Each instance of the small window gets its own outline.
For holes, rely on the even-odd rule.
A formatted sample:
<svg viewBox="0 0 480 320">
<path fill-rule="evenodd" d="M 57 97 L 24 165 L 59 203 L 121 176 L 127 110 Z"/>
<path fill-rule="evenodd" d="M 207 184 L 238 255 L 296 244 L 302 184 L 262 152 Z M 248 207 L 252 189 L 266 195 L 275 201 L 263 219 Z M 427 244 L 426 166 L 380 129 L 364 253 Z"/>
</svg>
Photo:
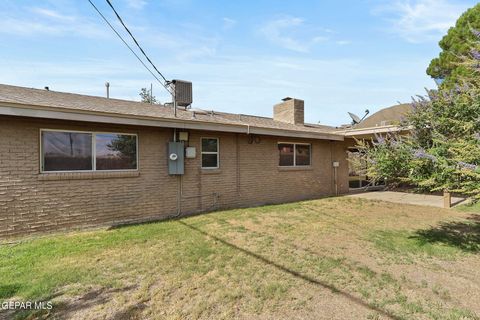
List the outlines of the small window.
<svg viewBox="0 0 480 320">
<path fill-rule="evenodd" d="M 309 166 L 310 164 L 311 154 L 310 150 L 311 146 L 308 144 L 296 144 L 295 147 L 295 165 L 298 166 Z"/>
<path fill-rule="evenodd" d="M 279 154 L 280 155 L 279 164 L 281 166 L 294 166 L 294 145 L 292 144 L 278 144 Z"/>
<path fill-rule="evenodd" d="M 41 145 L 42 155 L 41 162 L 42 172 L 71 171 L 131 170 L 137 170 L 137 136 L 132 134 L 103 133 L 77 132 L 46 130 L 41 130 Z"/>
<path fill-rule="evenodd" d="M 202 147 L 201 154 L 202 168 L 208 169 L 212 169 L 219 168 L 219 142 L 218 138 L 202 138 L 201 141 Z"/>
<path fill-rule="evenodd" d="M 279 166 L 291 167 L 294 166 L 311 166 L 311 144 L 283 143 L 278 143 L 279 157 Z"/>
</svg>

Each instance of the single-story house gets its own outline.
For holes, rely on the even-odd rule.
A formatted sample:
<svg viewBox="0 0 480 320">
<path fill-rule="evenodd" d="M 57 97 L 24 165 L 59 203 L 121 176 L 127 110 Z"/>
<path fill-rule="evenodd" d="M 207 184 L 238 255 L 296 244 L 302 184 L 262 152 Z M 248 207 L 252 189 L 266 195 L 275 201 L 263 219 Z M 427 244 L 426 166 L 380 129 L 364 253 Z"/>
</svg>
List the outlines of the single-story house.
<svg viewBox="0 0 480 320">
<path fill-rule="evenodd" d="M 231 208 L 287 202 L 345 193 L 349 191 L 347 149 L 353 142 L 347 131 L 333 127 L 304 123 L 304 102 L 298 99 L 288 98 L 273 107 L 273 118 L 201 110 L 181 109 L 174 112 L 172 107 L 121 100 L 4 85 L 0 85 L 0 238 L 77 228 L 138 222 L 223 208 Z"/>
</svg>

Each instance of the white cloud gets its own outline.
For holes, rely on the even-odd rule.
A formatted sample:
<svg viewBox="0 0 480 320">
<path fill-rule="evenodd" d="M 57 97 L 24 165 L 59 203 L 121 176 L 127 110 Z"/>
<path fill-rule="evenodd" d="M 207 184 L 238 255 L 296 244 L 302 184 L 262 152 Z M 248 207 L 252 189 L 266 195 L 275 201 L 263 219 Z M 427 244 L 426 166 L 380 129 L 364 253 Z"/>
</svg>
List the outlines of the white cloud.
<svg viewBox="0 0 480 320">
<path fill-rule="evenodd" d="M 286 49 L 298 52 L 309 52 L 316 43 L 328 40 L 328 36 L 310 35 L 313 32 L 309 28 L 305 26 L 305 21 L 301 18 L 288 16 L 269 21 L 261 27 L 260 32 L 270 42 Z"/>
<path fill-rule="evenodd" d="M 106 33 L 105 27 L 103 27 L 87 21 L 79 21 L 75 23 L 54 23 L 46 21 L 35 21 L 27 19 L 17 18 L 4 18 L 0 17 L 0 33 L 24 36 L 36 36 L 41 34 L 45 35 L 54 36 L 77 35 L 90 38 L 104 37 Z"/>
<path fill-rule="evenodd" d="M 466 5 L 456 3 L 446 0 L 397 0 L 390 4 L 376 8 L 374 14 L 387 14 L 391 15 L 388 19 L 392 22 L 393 31 L 409 42 L 416 43 L 431 41 L 438 41 L 456 21 L 463 12 L 467 9 Z"/>
<path fill-rule="evenodd" d="M 140 10 L 144 8 L 144 7 L 147 3 L 147 1 L 143 0 L 126 0 L 127 5 L 132 8 L 138 10 Z"/>
<path fill-rule="evenodd" d="M 340 46 L 347 45 L 351 44 L 351 41 L 347 40 L 339 40 L 335 42 L 337 45 L 342 45 Z"/>
<path fill-rule="evenodd" d="M 229 29 L 235 26 L 237 22 L 236 20 L 226 17 L 222 18 L 223 24 L 224 29 Z"/>
<path fill-rule="evenodd" d="M 57 20 L 68 21 L 74 21 L 75 17 L 68 15 L 63 14 L 57 11 L 49 9 L 35 7 L 30 10 L 35 14 L 48 18 Z"/>
<path fill-rule="evenodd" d="M 27 8 L 31 13 L 28 17 L 20 12 L 0 12 L 0 34 L 9 34 L 21 36 L 36 36 L 40 35 L 55 36 L 69 36 L 73 35 L 92 38 L 104 37 L 108 31 L 105 26 L 95 21 L 90 20 L 90 18 L 86 18 L 72 14 L 66 14 L 59 10 L 36 7 Z"/>
</svg>

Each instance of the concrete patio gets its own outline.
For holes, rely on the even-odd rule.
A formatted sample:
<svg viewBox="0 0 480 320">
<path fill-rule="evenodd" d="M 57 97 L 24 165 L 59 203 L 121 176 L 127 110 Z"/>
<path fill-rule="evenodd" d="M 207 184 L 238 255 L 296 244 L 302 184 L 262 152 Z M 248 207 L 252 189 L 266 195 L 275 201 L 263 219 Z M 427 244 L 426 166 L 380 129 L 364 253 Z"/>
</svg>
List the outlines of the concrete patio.
<svg viewBox="0 0 480 320">
<path fill-rule="evenodd" d="M 347 197 L 354 197 L 367 199 L 374 200 L 378 200 L 392 202 L 397 203 L 419 205 L 436 207 L 443 208 L 443 196 L 439 195 L 432 195 L 409 193 L 404 192 L 384 191 L 365 191 L 367 192 L 356 193 L 347 195 Z M 452 207 L 459 204 L 464 202 L 466 200 L 465 198 L 455 197 L 452 196 L 451 200 L 452 204 Z"/>
</svg>

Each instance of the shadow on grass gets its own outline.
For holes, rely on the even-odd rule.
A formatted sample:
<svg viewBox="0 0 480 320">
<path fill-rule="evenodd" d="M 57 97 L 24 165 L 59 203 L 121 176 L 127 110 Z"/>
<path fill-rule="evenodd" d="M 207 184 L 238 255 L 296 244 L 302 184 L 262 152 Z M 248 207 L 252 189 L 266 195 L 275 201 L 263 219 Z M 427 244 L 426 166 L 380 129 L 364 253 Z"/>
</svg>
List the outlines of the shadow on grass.
<svg viewBox="0 0 480 320">
<path fill-rule="evenodd" d="M 443 223 L 430 229 L 416 231 L 412 237 L 424 243 L 430 243 L 443 244 L 454 247 L 466 252 L 475 253 L 480 253 L 480 215 L 472 215 L 467 218 L 467 221 L 455 221 Z"/>
<path fill-rule="evenodd" d="M 357 304 L 376 312 L 389 319 L 395 319 L 393 320 L 401 319 L 387 310 L 384 310 L 369 303 L 345 291 L 340 290 L 334 286 L 316 279 L 314 278 L 291 269 L 278 263 L 268 259 L 258 254 L 238 246 L 223 239 L 202 230 L 183 221 L 179 220 L 178 222 L 188 228 L 217 241 L 224 245 L 239 251 L 262 262 L 275 268 L 280 271 L 288 274 L 307 282 L 329 290 L 342 296 Z"/>
<path fill-rule="evenodd" d="M 136 289 L 138 285 L 132 285 L 121 288 L 106 288 L 94 289 L 82 295 L 82 296 L 66 300 L 58 303 L 53 303 L 53 310 L 13 310 L 5 314 L 6 318 L 5 319 L 46 319 L 51 317 L 54 319 L 70 319 L 77 313 L 104 304 L 112 299 L 114 293 L 127 292 Z M 126 316 L 130 315 L 133 317 L 128 317 L 120 318 L 124 313 L 120 312 L 117 313 L 120 317 L 115 317 L 112 319 L 133 319 L 134 312 L 138 309 L 141 310 L 141 307 L 133 308 L 133 307 L 124 312 Z M 63 295 L 63 292 L 60 291 L 40 301 L 52 301 L 53 299 Z M 4 319 L 2 315 L 0 311 L 0 319 Z"/>
<path fill-rule="evenodd" d="M 20 285 L 16 284 L 11 284 L 1 285 L 0 283 L 0 299 L 7 299 L 13 297 L 20 289 L 21 288 Z"/>
</svg>

